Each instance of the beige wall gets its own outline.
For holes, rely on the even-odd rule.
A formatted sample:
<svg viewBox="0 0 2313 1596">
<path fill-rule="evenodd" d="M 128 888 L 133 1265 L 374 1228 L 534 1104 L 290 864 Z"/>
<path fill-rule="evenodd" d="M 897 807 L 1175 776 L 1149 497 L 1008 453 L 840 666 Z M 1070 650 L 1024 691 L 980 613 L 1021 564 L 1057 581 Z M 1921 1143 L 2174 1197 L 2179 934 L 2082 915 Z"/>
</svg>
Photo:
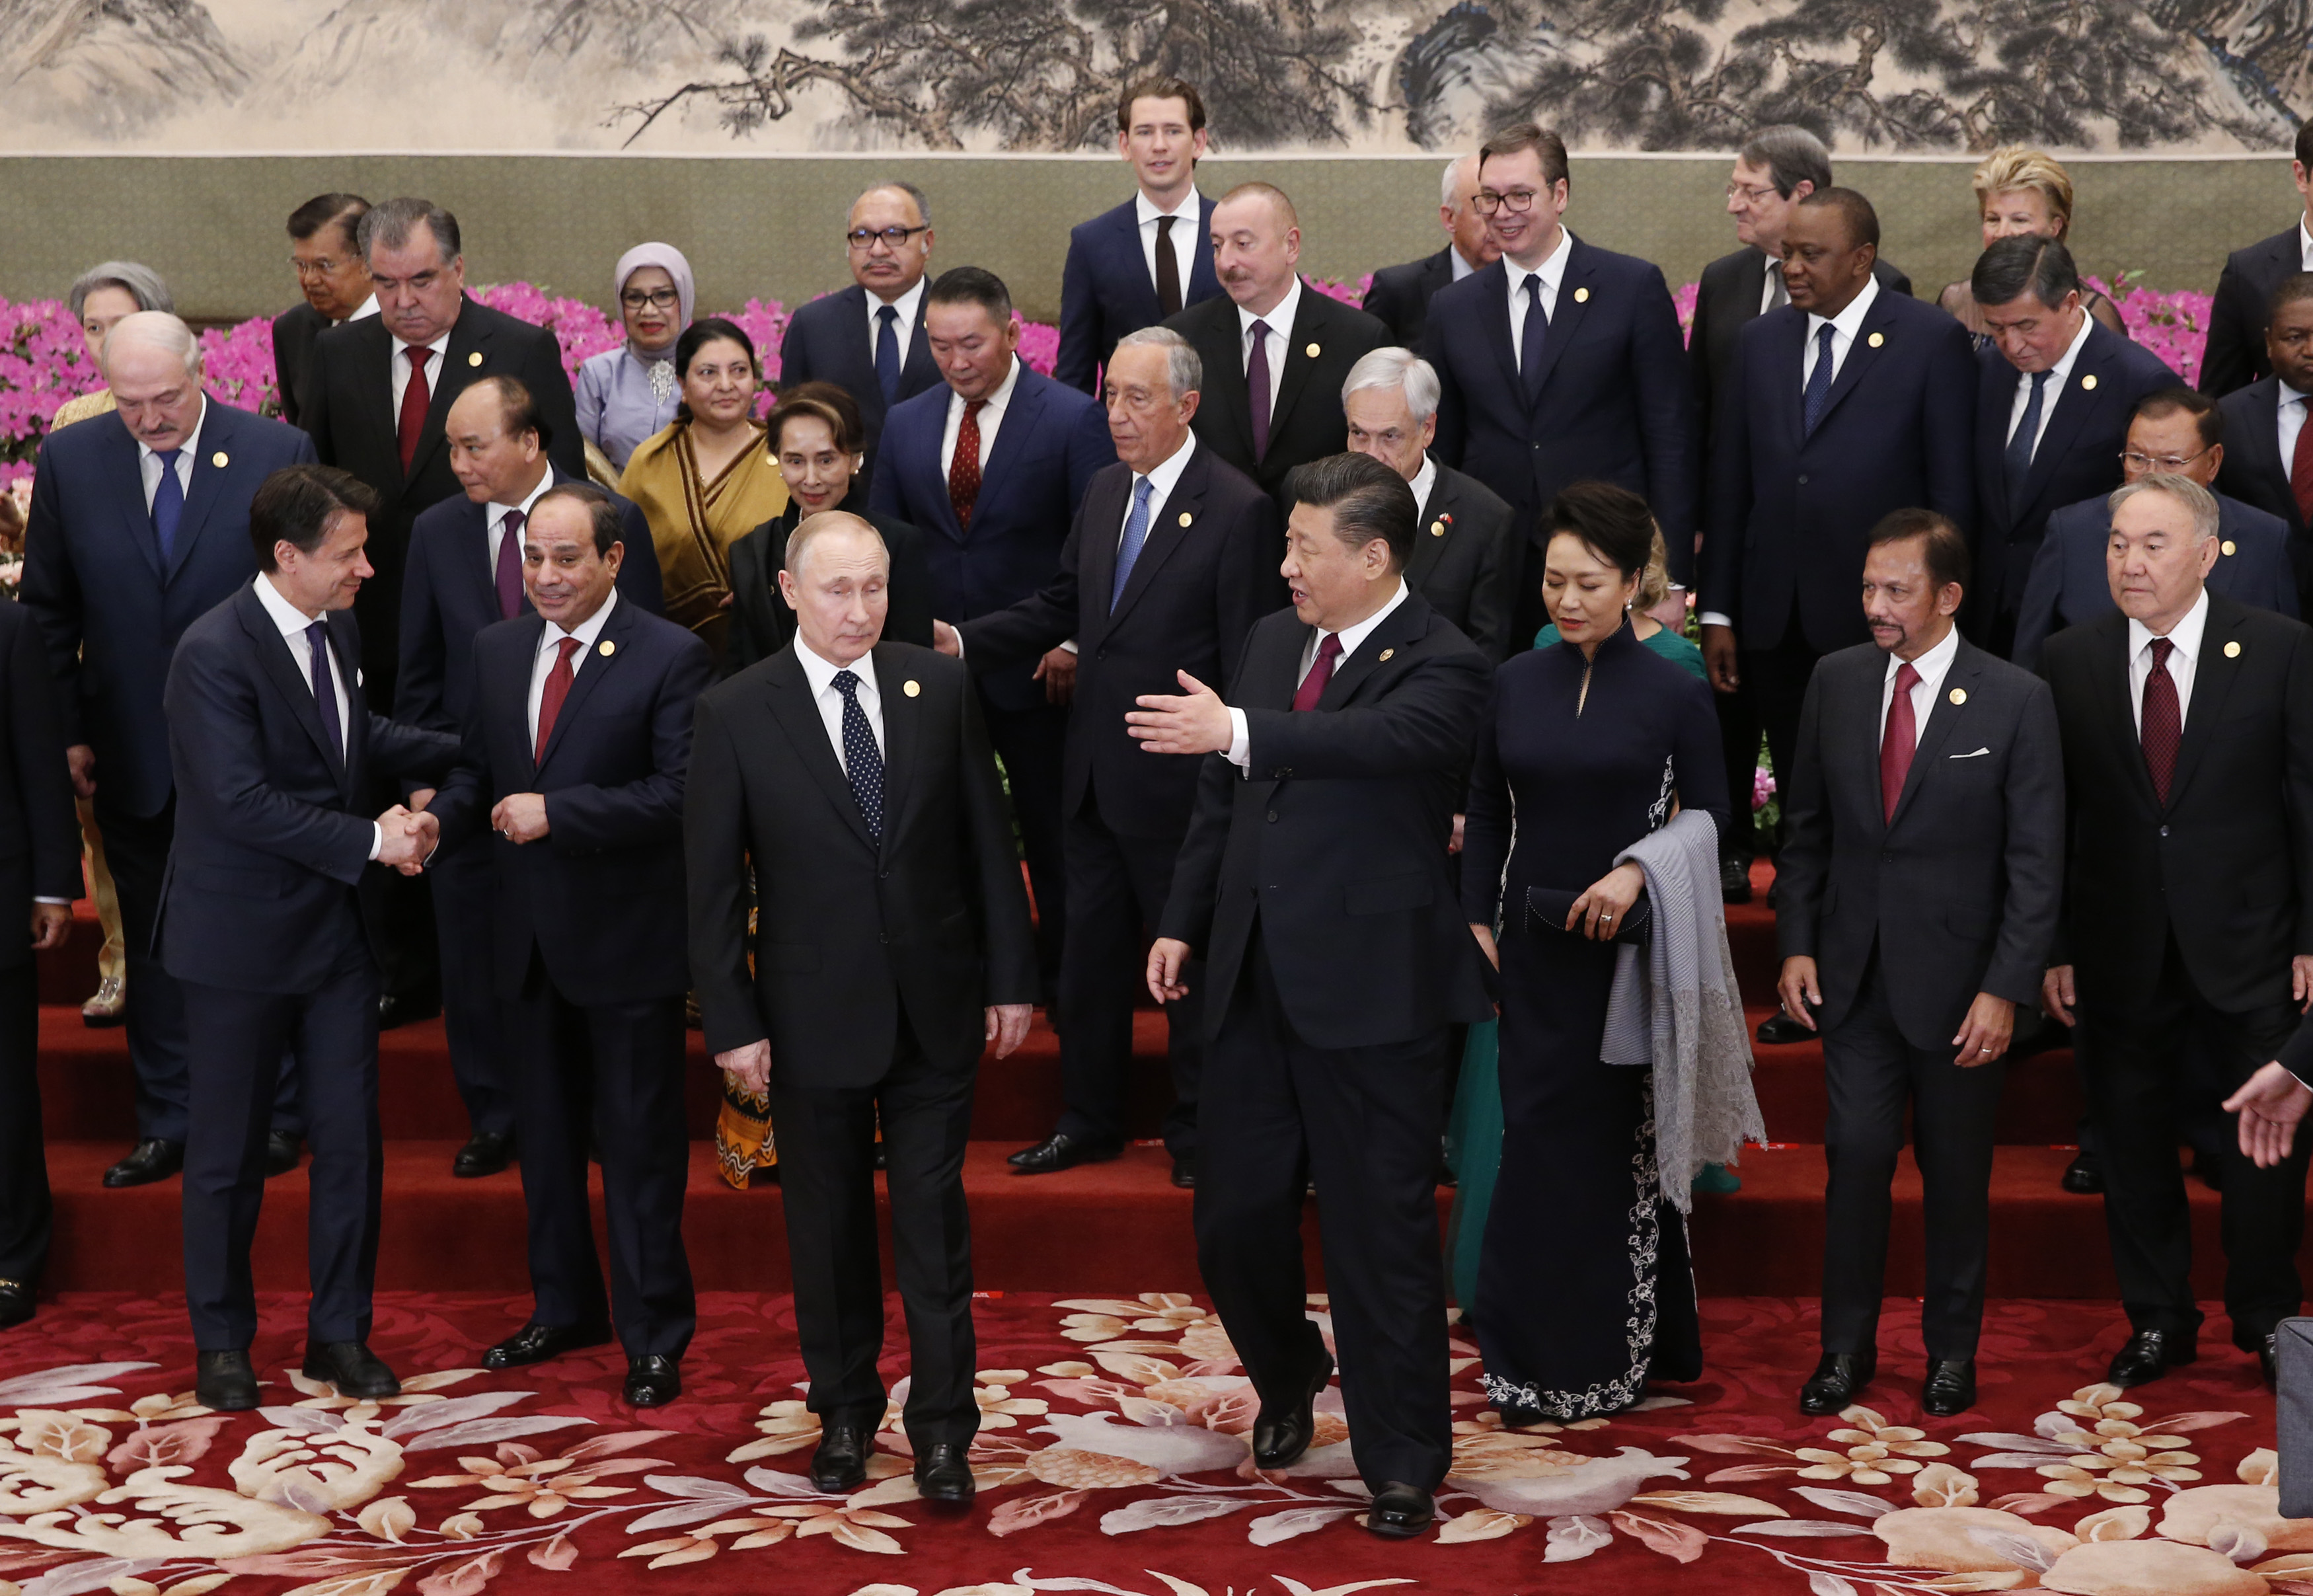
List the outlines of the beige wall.
<svg viewBox="0 0 2313 1596">
<path fill-rule="evenodd" d="M 1067 228 L 1130 194 L 1122 165 L 1110 160 L 826 156 L 770 159 L 335 155 L 324 157 L 0 157 L 0 295 L 13 299 L 59 295 L 81 269 L 111 256 L 142 260 L 165 275 L 187 314 L 207 322 L 277 312 L 295 299 L 281 221 L 303 198 L 328 190 L 428 195 L 461 216 L 472 281 L 527 280 L 606 305 L 609 269 L 626 246 L 655 236 L 683 248 L 698 273 L 701 310 L 734 307 L 752 295 L 796 303 L 847 281 L 839 234 L 845 205 L 865 181 L 894 172 L 922 185 L 934 199 L 940 264 L 981 263 L 1007 278 L 1025 314 L 1055 320 Z M 2156 287 L 2210 289 L 2227 251 L 2285 227 L 2297 209 L 2285 157 L 2081 162 L 2072 166 L 2080 213 L 2073 240 L 2084 270 L 2140 269 Z M 1438 248 L 1435 207 L 1441 159 L 1214 159 L 1206 164 L 1206 193 L 1258 176 L 1292 194 L 1304 219 L 1306 270 L 1345 278 Z M 1657 260 L 1675 287 L 1733 243 L 1721 206 L 1725 158 L 1577 158 L 1570 225 L 1590 241 Z M 1840 177 L 1872 197 L 1883 218 L 1885 254 L 1909 272 L 1922 294 L 1964 274 L 1976 251 L 1967 163 L 1846 160 Z"/>
</svg>

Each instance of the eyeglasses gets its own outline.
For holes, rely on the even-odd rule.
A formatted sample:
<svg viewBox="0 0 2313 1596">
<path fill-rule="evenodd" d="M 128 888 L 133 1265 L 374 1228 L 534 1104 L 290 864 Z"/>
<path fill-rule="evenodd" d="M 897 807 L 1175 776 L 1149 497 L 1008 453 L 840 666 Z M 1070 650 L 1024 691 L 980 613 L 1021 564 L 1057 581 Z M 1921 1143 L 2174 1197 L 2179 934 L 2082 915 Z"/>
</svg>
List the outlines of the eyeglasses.
<svg viewBox="0 0 2313 1596">
<path fill-rule="evenodd" d="M 350 259 L 323 258 L 307 260 L 292 256 L 289 262 L 299 278 L 329 277 L 350 264 Z"/>
<path fill-rule="evenodd" d="M 1749 203 L 1757 204 L 1780 192 L 1772 185 L 1752 185 L 1730 181 L 1725 187 L 1725 198 L 1731 201 L 1739 196 Z"/>
<path fill-rule="evenodd" d="M 664 310 L 674 308 L 679 303 L 679 294 L 674 288 L 659 288 L 647 291 L 628 290 L 620 294 L 620 304 L 628 310 L 639 310 L 646 306 Z"/>
<path fill-rule="evenodd" d="M 878 239 L 895 251 L 904 245 L 914 234 L 929 231 L 928 224 L 914 226 L 890 226 L 878 230 L 859 228 L 846 233 L 846 242 L 851 251 L 861 251 L 869 250 Z"/>
<path fill-rule="evenodd" d="M 2124 452 L 2121 458 L 2125 467 L 2142 472 L 2174 474 L 2181 472 L 2185 468 L 2208 453 L 2209 447 L 2205 446 L 2192 454 L 2181 457 L 2173 455 L 2152 456 L 2133 451 Z"/>
<path fill-rule="evenodd" d="M 1527 212 L 1531 207 L 1539 192 L 1530 188 L 1500 192 L 1482 190 L 1474 196 L 1473 203 L 1481 215 L 1491 216 L 1504 209 L 1515 214 Z"/>
</svg>

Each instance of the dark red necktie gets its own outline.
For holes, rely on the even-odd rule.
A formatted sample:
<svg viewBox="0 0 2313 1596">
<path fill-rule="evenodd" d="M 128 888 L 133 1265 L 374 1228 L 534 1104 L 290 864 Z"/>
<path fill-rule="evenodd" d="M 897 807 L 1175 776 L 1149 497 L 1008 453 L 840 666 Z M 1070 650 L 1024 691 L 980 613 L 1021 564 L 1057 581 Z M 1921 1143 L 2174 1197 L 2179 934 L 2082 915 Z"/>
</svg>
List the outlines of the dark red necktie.
<svg viewBox="0 0 2313 1596">
<path fill-rule="evenodd" d="M 1914 758 L 1917 744 L 1917 723 L 1911 692 L 1922 678 L 1912 662 L 1901 664 L 1895 678 L 1894 690 L 1886 718 L 1879 763 L 1883 797 L 1883 821 L 1891 821 Z"/>
<path fill-rule="evenodd" d="M 539 710 L 533 763 L 541 766 L 556 721 L 575 680 L 571 658 L 581 644 L 576 637 L 565 637 L 558 641 L 558 656 L 543 685 Z"/>
<path fill-rule="evenodd" d="M 1311 667 L 1298 686 L 1291 707 L 1297 711 L 1314 710 L 1332 675 L 1341 649 L 1339 633 L 1327 633 L 1320 641 Z"/>
<path fill-rule="evenodd" d="M 2302 519 L 2313 525 L 2313 404 L 2306 404 L 2308 424 L 2300 428 L 2294 446 L 2290 473 L 2292 494 Z"/>
<path fill-rule="evenodd" d="M 523 593 L 522 578 L 523 564 L 522 530 L 525 517 L 520 509 L 509 509 L 503 517 L 499 545 L 495 563 L 494 578 L 502 619 L 514 619 L 520 612 Z"/>
<path fill-rule="evenodd" d="M 2175 682 L 2166 665 L 2175 647 L 2170 639 L 2158 637 L 2150 644 L 2154 662 L 2143 685 L 2140 720 L 2140 737 L 2146 766 L 2159 805 L 2166 808 L 2181 742 L 2181 709 Z"/>
<path fill-rule="evenodd" d="M 959 429 L 949 471 L 948 492 L 960 527 L 967 531 L 981 481 L 981 437 L 977 417 L 985 401 L 967 401 Z"/>
<path fill-rule="evenodd" d="M 402 472 L 407 474 L 414 459 L 430 402 L 430 394 L 425 373 L 433 352 L 429 348 L 412 346 L 405 350 L 410 373 L 402 397 L 398 421 L 398 450 Z"/>
</svg>

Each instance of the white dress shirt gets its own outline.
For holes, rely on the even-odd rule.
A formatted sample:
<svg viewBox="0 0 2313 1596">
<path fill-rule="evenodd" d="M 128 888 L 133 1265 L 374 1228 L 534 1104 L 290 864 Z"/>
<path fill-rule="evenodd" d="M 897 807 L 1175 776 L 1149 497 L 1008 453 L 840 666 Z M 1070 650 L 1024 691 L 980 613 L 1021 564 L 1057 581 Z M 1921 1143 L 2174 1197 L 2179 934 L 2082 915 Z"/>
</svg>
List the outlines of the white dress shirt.
<svg viewBox="0 0 2313 1596">
<path fill-rule="evenodd" d="M 833 686 L 833 678 L 841 670 L 849 669 L 857 679 L 857 698 L 880 754 L 889 755 L 880 703 L 880 695 L 872 652 L 865 654 L 848 666 L 840 666 L 817 655 L 798 635 L 795 642 L 796 653 L 839 764 L 849 777 L 842 727 L 845 697 Z"/>
<path fill-rule="evenodd" d="M 544 687 L 557 658 L 561 639 L 576 638 L 582 646 L 572 653 L 570 663 L 573 678 L 594 657 L 596 642 L 619 599 L 614 587 L 599 609 L 575 629 L 566 630 L 558 623 L 548 620 L 543 627 L 529 686 L 527 701 L 527 720 L 532 747 L 535 749 Z"/>
<path fill-rule="evenodd" d="M 1837 316 L 1829 319 L 1809 312 L 1807 318 L 1807 333 L 1802 353 L 1802 393 L 1812 377 L 1818 357 L 1821 330 L 1827 325 L 1834 329 L 1832 342 L 1832 380 L 1836 380 L 1879 291 L 1876 279 L 1867 277 L 1864 287 Z"/>
<path fill-rule="evenodd" d="M 1959 639 L 1956 625 L 1947 631 L 1945 637 L 1910 663 L 1920 677 L 1909 692 L 1913 716 L 1914 748 L 1922 737 L 1946 675 L 1956 657 Z M 1887 658 L 1883 684 L 1880 721 L 1881 737 L 1884 744 L 1887 718 L 1892 707 L 1895 679 L 1904 662 L 1891 652 Z"/>
<path fill-rule="evenodd" d="M 331 323 L 334 325 L 345 325 L 379 313 L 379 307 L 375 295 L 373 291 L 356 310 L 343 321 Z"/>
<path fill-rule="evenodd" d="M 2309 402 L 2313 397 L 2295 389 L 2284 381 L 2279 381 L 2279 401 L 2277 406 L 2278 441 L 2282 466 L 2285 476 L 2290 474 L 2299 437 L 2307 419 Z"/>
<path fill-rule="evenodd" d="M 2188 720 L 2190 702 L 2209 606 L 2208 592 L 2204 586 L 2192 607 L 2166 635 L 2174 645 L 2165 667 L 2175 685 L 2178 706 L 2180 732 Z M 2144 687 L 2151 670 L 2153 634 L 2142 622 L 2132 618 L 2128 623 L 2130 650 L 2129 683 L 2133 718 L 2141 734 Z"/>
<path fill-rule="evenodd" d="M 1478 268 L 1464 259 L 1457 245 L 1449 245 L 1449 265 L 1451 272 L 1451 281 L 1457 282 L 1473 274 Z"/>
<path fill-rule="evenodd" d="M 1168 241 L 1174 253 L 1184 307 L 1187 302 L 1201 216 L 1201 197 L 1192 185 L 1181 203 L 1170 213 L 1163 211 L 1142 192 L 1136 190 L 1135 209 L 1144 260 L 1153 287 L 1156 278 L 1156 251 L 1159 218 L 1170 215 L 1174 219 Z"/>
<path fill-rule="evenodd" d="M 1192 457 L 1197 444 L 1193 431 L 1185 436 L 1183 443 L 1171 455 L 1145 473 L 1135 473 L 1127 493 L 1125 513 L 1118 524 L 1117 546 L 1121 553 L 1124 530 L 1131 517 L 1132 500 L 1142 480 L 1151 484 L 1148 508 L 1148 533 L 1153 534 L 1165 507 Z"/>
<path fill-rule="evenodd" d="M 1015 389 L 1022 366 L 1016 354 L 1003 381 L 986 400 L 978 415 L 979 462 L 983 471 L 993 449 L 997 434 Z M 949 475 L 967 401 L 951 389 L 940 452 L 940 465 L 943 480 Z"/>
<path fill-rule="evenodd" d="M 926 279 L 919 277 L 916 284 L 896 299 L 887 302 L 898 313 L 893 324 L 900 366 L 904 372 L 917 325 L 919 306 L 927 288 Z M 871 368 L 881 328 L 880 312 L 887 303 L 871 289 L 866 295 L 868 331 L 868 351 Z"/>
<path fill-rule="evenodd" d="M 309 614 L 300 610 L 285 596 L 268 576 L 262 573 L 254 581 L 254 591 L 269 618 L 274 622 L 294 661 L 297 663 L 310 692 L 315 683 L 314 658 L 307 630 L 316 621 L 326 620 L 326 613 Z M 347 756 L 350 727 L 350 703 L 344 666 L 333 657 L 330 672 L 339 727 L 341 760 Z M 383 827 L 373 821 L 373 842 L 367 858 L 374 861 L 383 850 Z"/>
<path fill-rule="evenodd" d="M 390 359 L 391 401 L 390 416 L 398 422 L 411 372 L 410 363 L 405 357 L 406 351 L 415 347 L 396 336 L 392 339 L 392 354 Z M 450 332 L 445 331 L 439 338 L 424 346 L 434 353 L 424 367 L 428 396 L 438 392 L 442 382 Z"/>
<path fill-rule="evenodd" d="M 1545 318 L 1555 319 L 1561 287 L 1570 254 L 1571 234 L 1561 226 L 1558 245 L 1538 268 L 1530 270 L 1504 257 L 1503 262 L 1508 278 L 1511 346 L 1514 362 L 1522 358 L 1525 323 L 1529 302 L 1525 282 L 1531 277 L 1541 279 L 1540 296 Z"/>
<path fill-rule="evenodd" d="M 1409 487 L 1416 502 L 1418 519 L 1428 517 L 1429 499 L 1438 484 L 1439 473 L 1435 460 L 1425 452 L 1420 468 L 1409 481 Z"/>
<path fill-rule="evenodd" d="M 2309 231 L 2305 216 L 2301 213 L 2299 228 L 2301 269 L 2313 270 L 2313 231 Z"/>
<path fill-rule="evenodd" d="M 189 500 L 194 465 L 197 459 L 200 430 L 205 422 L 208 402 L 204 392 L 199 419 L 179 449 L 175 469 L 180 490 Z M 163 466 L 158 454 L 140 440 L 137 445 L 145 504 L 149 514 L 154 502 Z"/>
<path fill-rule="evenodd" d="M 1249 375 L 1253 350 L 1253 325 L 1257 320 L 1267 327 L 1265 344 L 1268 363 L 1269 408 L 1273 414 L 1303 287 L 1297 271 L 1283 298 L 1266 315 L 1257 316 L 1239 304 L 1241 368 Z"/>
<path fill-rule="evenodd" d="M 2094 318 L 2081 312 L 2081 324 L 2066 351 L 2048 372 L 2038 425 L 2033 442 L 2035 454 L 2076 362 L 2095 325 Z M 2010 415 L 2003 436 L 2011 443 L 2029 403 L 2033 375 L 2018 371 Z"/>
<path fill-rule="evenodd" d="M 508 512 L 518 510 L 523 516 L 525 529 L 536 502 L 553 484 L 553 471 L 541 454 L 540 464 L 543 468 L 539 481 L 523 499 L 512 506 L 491 501 L 486 507 L 487 569 L 491 572 L 494 580 Z"/>
<path fill-rule="evenodd" d="M 1404 603 L 1410 590 L 1401 578 L 1393 596 L 1365 620 L 1340 630 L 1341 652 L 1333 666 L 1336 675 L 1356 653 L 1362 643 L 1387 616 Z M 1232 742 L 1225 756 L 1244 772 L 1250 759 L 1248 723 L 1244 710 L 1232 707 L 1229 710 L 1232 726 Z M 1305 647 L 1296 680 L 1297 688 L 1312 669 L 1324 638 L 1329 633 L 1315 629 Z"/>
</svg>

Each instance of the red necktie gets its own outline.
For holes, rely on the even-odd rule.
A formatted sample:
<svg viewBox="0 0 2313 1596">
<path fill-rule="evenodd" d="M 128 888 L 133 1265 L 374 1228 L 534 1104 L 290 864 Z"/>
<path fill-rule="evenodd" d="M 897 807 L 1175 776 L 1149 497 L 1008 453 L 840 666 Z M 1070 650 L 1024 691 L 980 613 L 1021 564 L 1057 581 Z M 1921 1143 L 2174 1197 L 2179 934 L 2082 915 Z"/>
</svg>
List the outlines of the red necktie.
<svg viewBox="0 0 2313 1596">
<path fill-rule="evenodd" d="M 1327 633 L 1320 641 L 1312 666 L 1297 690 L 1292 705 L 1294 711 L 1314 710 L 1334 672 L 1341 649 L 1339 633 Z"/>
<path fill-rule="evenodd" d="M 960 527 L 967 530 L 981 481 L 980 429 L 976 419 L 985 401 L 967 401 L 959 429 L 949 471 L 948 493 Z"/>
<path fill-rule="evenodd" d="M 520 613 L 523 595 L 522 574 L 523 562 L 522 532 L 525 518 L 521 509 L 508 509 L 503 518 L 500 540 L 494 569 L 494 583 L 503 619 L 513 619 Z"/>
<path fill-rule="evenodd" d="M 1879 764 L 1883 798 L 1883 821 L 1892 821 L 1917 749 L 1917 725 L 1911 691 L 1922 680 L 1913 664 L 1904 661 L 1897 671 L 1885 723 Z"/>
<path fill-rule="evenodd" d="M 541 766 L 558 717 L 575 679 L 571 658 L 581 645 L 577 637 L 565 637 L 558 641 L 558 656 L 543 685 L 538 717 L 534 763 Z"/>
<path fill-rule="evenodd" d="M 431 401 L 425 371 L 433 351 L 427 348 L 412 346 L 404 350 L 410 372 L 404 390 L 398 419 L 398 442 L 400 463 L 406 476 L 414 459 Z"/>
<path fill-rule="evenodd" d="M 2169 638 L 2157 638 L 2150 644 L 2154 662 L 2143 686 L 2140 719 L 2140 737 L 2144 759 L 2159 803 L 2166 808 L 2181 742 L 2181 710 L 2176 684 L 2166 666 L 2175 646 Z"/>
<path fill-rule="evenodd" d="M 2291 487 L 2302 520 L 2313 525 L 2313 406 L 2307 406 L 2309 424 L 2300 428 L 2295 443 L 2290 472 Z"/>
</svg>

